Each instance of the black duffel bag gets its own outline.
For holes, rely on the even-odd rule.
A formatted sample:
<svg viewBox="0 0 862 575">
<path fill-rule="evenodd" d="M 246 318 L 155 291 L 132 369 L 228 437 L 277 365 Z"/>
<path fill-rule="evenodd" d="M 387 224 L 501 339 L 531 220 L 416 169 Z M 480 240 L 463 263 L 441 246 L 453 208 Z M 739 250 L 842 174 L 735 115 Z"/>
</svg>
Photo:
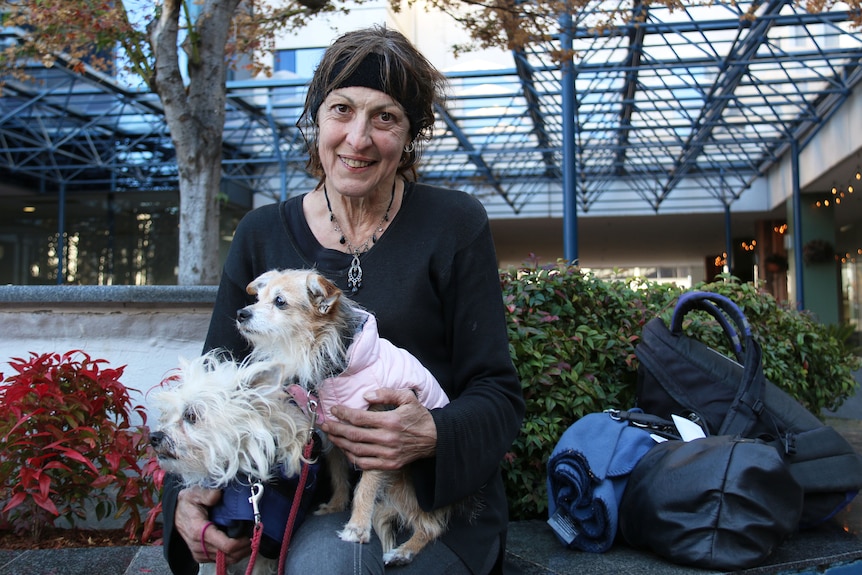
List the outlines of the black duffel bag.
<svg viewBox="0 0 862 575">
<path fill-rule="evenodd" d="M 724 435 L 707 437 L 686 442 L 673 440 L 658 444 L 641 457 L 629 477 L 620 503 L 619 528 L 622 536 L 632 547 L 648 549 L 676 563 L 710 569 L 735 570 L 759 566 L 789 536 L 796 531 L 802 509 L 803 497 L 802 489 L 793 478 L 785 461 L 773 447 L 759 441 Z"/>
<path fill-rule="evenodd" d="M 727 297 L 711 292 L 692 291 L 683 294 L 676 305 L 669 329 L 659 317 L 647 323 L 635 351 L 638 358 L 637 406 L 647 413 L 670 419 L 673 413 L 697 421 L 710 435 L 728 435 L 759 439 L 775 447 L 784 457 L 793 476 L 804 492 L 804 504 L 800 527 L 809 527 L 830 518 L 849 503 L 862 487 L 862 459 L 836 430 L 822 422 L 798 402 L 765 378 L 763 373 L 761 348 L 752 336 L 749 324 L 739 307 Z M 715 318 L 722 327 L 736 355 L 735 359 L 725 356 L 682 332 L 683 316 L 694 310 L 705 311 Z"/>
</svg>

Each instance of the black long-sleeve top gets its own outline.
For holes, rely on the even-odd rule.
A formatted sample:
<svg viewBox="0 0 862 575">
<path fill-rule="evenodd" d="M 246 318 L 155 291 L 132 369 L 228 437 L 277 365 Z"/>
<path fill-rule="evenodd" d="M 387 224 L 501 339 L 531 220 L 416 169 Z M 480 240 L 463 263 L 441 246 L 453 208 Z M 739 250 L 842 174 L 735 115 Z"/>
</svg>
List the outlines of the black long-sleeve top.
<svg viewBox="0 0 862 575">
<path fill-rule="evenodd" d="M 381 336 L 411 352 L 432 372 L 452 400 L 446 407 L 432 411 L 438 437 L 435 457 L 410 464 L 418 499 L 423 508 L 433 509 L 479 495 L 478 515 L 471 520 L 456 514 L 442 540 L 475 572 L 481 566 L 495 537 L 504 536 L 509 515 L 499 464 L 518 432 L 525 409 L 521 389 L 509 352 L 498 268 L 487 215 L 478 200 L 463 192 L 408 182 L 401 207 L 373 248 L 361 256 L 362 288 L 352 294 L 347 287 L 348 254 L 323 248 L 317 243 L 302 213 L 302 196 L 253 210 L 239 223 L 224 269 L 204 349 L 225 348 L 242 357 L 249 349 L 235 327 L 236 311 L 255 300 L 244 291 L 250 280 L 271 269 L 316 268 L 354 300 L 377 316 Z M 192 559 L 172 524 L 178 486 L 169 481 L 164 494 L 166 556 L 177 573 Z"/>
</svg>

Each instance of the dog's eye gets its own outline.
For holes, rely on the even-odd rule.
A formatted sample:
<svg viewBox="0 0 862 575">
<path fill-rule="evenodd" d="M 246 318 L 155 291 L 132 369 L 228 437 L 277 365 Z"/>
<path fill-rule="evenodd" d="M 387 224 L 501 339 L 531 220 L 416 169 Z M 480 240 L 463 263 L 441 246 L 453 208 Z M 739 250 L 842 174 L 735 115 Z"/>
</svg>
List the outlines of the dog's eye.
<svg viewBox="0 0 862 575">
<path fill-rule="evenodd" d="M 197 415 L 196 411 L 188 407 L 183 414 L 183 419 L 187 424 L 192 425 L 196 424 L 198 419 L 198 415 Z"/>
<path fill-rule="evenodd" d="M 274 305 L 279 309 L 282 309 L 288 306 L 288 304 L 287 300 L 283 297 L 279 295 L 278 297 L 277 295 L 274 301 Z"/>
</svg>

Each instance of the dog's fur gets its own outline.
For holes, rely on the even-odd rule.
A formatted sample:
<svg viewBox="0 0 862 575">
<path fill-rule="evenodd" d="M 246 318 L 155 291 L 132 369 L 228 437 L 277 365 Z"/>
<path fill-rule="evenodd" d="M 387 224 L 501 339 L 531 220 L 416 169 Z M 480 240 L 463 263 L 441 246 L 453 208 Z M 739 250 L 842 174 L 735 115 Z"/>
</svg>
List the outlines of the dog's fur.
<svg viewBox="0 0 862 575">
<path fill-rule="evenodd" d="M 234 479 L 250 477 L 265 483 L 275 477 L 279 464 L 285 477 L 298 475 L 303 459 L 303 449 L 309 438 L 311 423 L 308 417 L 294 404 L 282 385 L 285 374 L 284 366 L 275 362 L 235 362 L 212 352 L 189 361 L 181 360 L 180 367 L 171 374 L 153 394 L 153 402 L 160 408 L 159 429 L 151 435 L 151 443 L 163 469 L 180 477 L 186 486 L 198 485 L 215 489 L 223 488 Z M 275 573 L 278 561 L 259 555 L 254 566 L 254 574 Z M 201 573 L 214 572 L 215 563 L 201 564 Z M 231 566 L 231 573 L 245 573 L 245 564 Z"/>
<path fill-rule="evenodd" d="M 294 382 L 304 389 L 312 392 L 319 391 L 318 386 L 327 379 L 339 374 L 347 368 L 347 350 L 366 315 L 333 284 L 314 270 L 274 270 L 263 274 L 248 285 L 247 293 L 257 296 L 257 302 L 238 311 L 237 328 L 253 346 L 252 359 L 268 361 L 276 358 L 294 367 Z M 407 471 L 388 472 L 375 470 L 363 472 L 354 492 L 351 518 L 338 535 L 345 541 L 364 543 L 369 541 L 372 525 L 383 545 L 385 563 L 391 565 L 407 564 L 424 547 L 444 532 L 451 513 L 450 507 L 430 512 L 423 511 L 419 506 Z M 332 449 L 328 458 L 331 470 L 333 495 L 329 502 L 318 509 L 317 514 L 345 510 L 350 500 L 348 462 L 341 451 Z M 395 548 L 396 525 L 412 528 L 413 533 L 409 540 Z"/>
</svg>

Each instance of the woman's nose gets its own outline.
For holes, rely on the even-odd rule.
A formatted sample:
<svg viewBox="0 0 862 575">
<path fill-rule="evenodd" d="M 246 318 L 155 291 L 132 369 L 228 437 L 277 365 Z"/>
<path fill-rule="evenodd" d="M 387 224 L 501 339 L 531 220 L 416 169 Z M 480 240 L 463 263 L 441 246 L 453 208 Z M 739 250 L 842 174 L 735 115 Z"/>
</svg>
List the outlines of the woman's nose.
<svg viewBox="0 0 862 575">
<path fill-rule="evenodd" d="M 357 117 L 351 121 L 348 127 L 348 134 L 347 138 L 350 145 L 357 149 L 361 149 L 369 146 L 371 142 L 370 131 L 370 123 L 365 119 L 361 117 Z"/>
</svg>

